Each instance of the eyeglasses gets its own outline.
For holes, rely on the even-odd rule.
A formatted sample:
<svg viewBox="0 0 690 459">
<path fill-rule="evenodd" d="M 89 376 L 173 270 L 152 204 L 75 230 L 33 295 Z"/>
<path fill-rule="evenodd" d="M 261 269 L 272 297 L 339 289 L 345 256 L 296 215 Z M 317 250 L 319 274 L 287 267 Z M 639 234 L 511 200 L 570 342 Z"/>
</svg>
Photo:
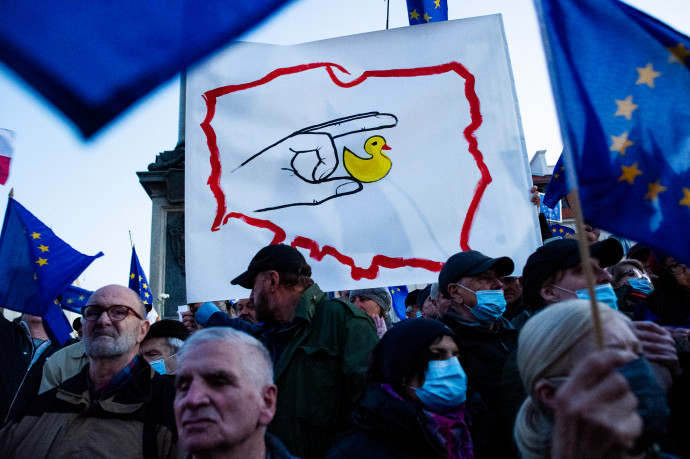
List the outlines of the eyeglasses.
<svg viewBox="0 0 690 459">
<path fill-rule="evenodd" d="M 87 305 L 81 309 L 83 318 L 88 321 L 97 321 L 101 316 L 104 311 L 105 311 L 110 319 L 114 321 L 123 321 L 130 313 L 142 320 L 144 319 L 134 310 L 130 307 L 122 305 L 116 305 L 105 308 L 97 305 Z"/>
<path fill-rule="evenodd" d="M 684 264 L 680 263 L 676 263 L 666 267 L 667 270 L 672 274 L 678 274 L 682 273 L 687 270 L 687 266 Z"/>
</svg>

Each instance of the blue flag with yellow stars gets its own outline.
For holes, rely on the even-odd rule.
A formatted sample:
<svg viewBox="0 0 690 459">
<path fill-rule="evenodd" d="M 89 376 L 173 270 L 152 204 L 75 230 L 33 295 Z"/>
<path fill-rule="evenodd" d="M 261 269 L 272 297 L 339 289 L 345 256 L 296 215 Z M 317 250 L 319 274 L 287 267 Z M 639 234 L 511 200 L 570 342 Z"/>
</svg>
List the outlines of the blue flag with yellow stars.
<svg viewBox="0 0 690 459">
<path fill-rule="evenodd" d="M 565 173 L 565 168 L 563 164 L 563 155 L 562 153 L 556 164 L 551 178 L 547 187 L 543 201 L 543 204 L 547 207 L 553 209 L 560 201 L 564 197 L 568 194 L 569 188 Z"/>
<path fill-rule="evenodd" d="M 14 199 L 9 198 L 0 239 L 0 306 L 16 311 L 43 317 L 45 323 L 50 330 L 45 330 L 62 345 L 69 339 L 70 326 L 66 336 L 65 324 L 70 325 L 61 309 L 54 301 L 95 259 L 103 255 L 100 251 L 96 256 L 85 255 L 77 251 L 57 236 L 44 224 Z"/>
<path fill-rule="evenodd" d="M 565 240 L 566 235 L 574 235 L 576 231 L 571 228 L 558 224 L 549 225 L 549 229 L 550 229 L 554 237 L 558 237 Z"/>
<path fill-rule="evenodd" d="M 405 300 L 408 294 L 408 290 L 406 286 L 399 286 L 395 287 L 389 287 L 389 291 L 391 295 L 392 299 L 392 306 L 398 318 L 402 320 L 407 318 L 406 313 Z"/>
<path fill-rule="evenodd" d="M 447 0 L 407 0 L 408 18 L 410 25 L 414 25 L 433 22 L 444 21 L 448 21 L 448 9 Z"/>
<path fill-rule="evenodd" d="M 59 303 L 62 308 L 76 313 L 81 314 L 81 308 L 85 306 L 89 298 L 93 292 L 85 289 L 70 285 L 61 295 Z"/>
<path fill-rule="evenodd" d="M 690 39 L 653 18 L 617 0 L 537 0 L 543 26 L 545 46 L 566 152 L 572 156 L 585 220 L 594 226 L 649 245 L 685 261 L 690 262 L 690 239 L 684 233 L 690 226 L 690 127 Z"/>
<path fill-rule="evenodd" d="M 134 246 L 132 248 L 132 254 L 129 278 L 129 288 L 137 292 L 144 303 L 151 305 L 153 304 L 153 296 L 144 271 L 139 262 Z"/>
</svg>

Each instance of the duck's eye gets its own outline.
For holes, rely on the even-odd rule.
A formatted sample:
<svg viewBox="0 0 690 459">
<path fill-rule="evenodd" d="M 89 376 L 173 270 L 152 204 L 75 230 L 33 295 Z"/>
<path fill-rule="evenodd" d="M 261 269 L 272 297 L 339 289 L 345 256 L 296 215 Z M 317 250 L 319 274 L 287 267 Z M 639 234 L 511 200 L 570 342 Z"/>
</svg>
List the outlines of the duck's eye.
<svg viewBox="0 0 690 459">
<path fill-rule="evenodd" d="M 377 143 L 379 142 L 375 141 L 371 144 L 375 146 L 376 144 L 377 146 Z"/>
</svg>

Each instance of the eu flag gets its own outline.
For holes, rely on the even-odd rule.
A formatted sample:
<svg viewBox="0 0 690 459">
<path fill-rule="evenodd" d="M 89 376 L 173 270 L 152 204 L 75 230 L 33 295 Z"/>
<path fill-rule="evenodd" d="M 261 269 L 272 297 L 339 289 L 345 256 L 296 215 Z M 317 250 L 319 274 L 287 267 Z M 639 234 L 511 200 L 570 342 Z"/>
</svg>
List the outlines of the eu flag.
<svg viewBox="0 0 690 459">
<path fill-rule="evenodd" d="M 60 304 L 62 308 L 76 313 L 81 314 L 81 308 L 87 305 L 86 303 L 93 292 L 85 289 L 70 285 L 61 295 L 61 299 Z"/>
<path fill-rule="evenodd" d="M 0 239 L 0 306 L 13 310 L 42 317 L 62 345 L 69 337 L 58 331 L 65 330 L 64 323 L 68 323 L 58 305 L 54 304 L 54 300 L 97 258 L 103 255 L 100 251 L 96 256 L 85 255 L 77 251 L 57 236 L 42 222 L 11 197 L 9 198 Z"/>
<path fill-rule="evenodd" d="M 5 0 L 0 2 L 0 59 L 72 120 L 87 138 L 155 87 L 258 24 L 289 0 L 238 1 L 214 0 L 145 0 L 90 1 L 76 0 L 44 1 L 30 0 Z"/>
<path fill-rule="evenodd" d="M 410 25 L 414 25 L 433 22 L 444 21 L 448 21 L 448 9 L 447 0 L 407 0 L 408 18 Z"/>
<path fill-rule="evenodd" d="M 144 303 L 151 305 L 153 304 L 152 299 L 153 296 L 144 271 L 138 259 L 134 246 L 132 248 L 132 254 L 129 278 L 129 288 L 138 293 Z"/>
<path fill-rule="evenodd" d="M 564 197 L 568 194 L 569 189 L 565 173 L 565 168 L 563 164 L 563 155 L 562 153 L 556 164 L 551 178 L 547 187 L 543 201 L 543 204 L 547 207 L 553 209 L 560 201 Z"/>
<path fill-rule="evenodd" d="M 562 239 L 566 239 L 566 235 L 575 235 L 575 231 L 573 229 L 563 225 L 557 224 L 548 225 L 550 229 L 554 237 L 558 237 Z"/>
<path fill-rule="evenodd" d="M 391 295 L 392 299 L 392 307 L 396 314 L 399 319 L 406 319 L 406 311 L 405 300 L 408 294 L 408 290 L 406 286 L 399 286 L 395 287 L 389 287 L 389 291 Z"/>
<path fill-rule="evenodd" d="M 690 225 L 690 100 L 690 39 L 662 23 L 627 5 L 615 0 L 538 0 L 552 83 L 567 153 L 572 155 L 585 219 L 595 226 L 657 248 L 690 262 L 690 239 L 683 233 Z"/>
</svg>

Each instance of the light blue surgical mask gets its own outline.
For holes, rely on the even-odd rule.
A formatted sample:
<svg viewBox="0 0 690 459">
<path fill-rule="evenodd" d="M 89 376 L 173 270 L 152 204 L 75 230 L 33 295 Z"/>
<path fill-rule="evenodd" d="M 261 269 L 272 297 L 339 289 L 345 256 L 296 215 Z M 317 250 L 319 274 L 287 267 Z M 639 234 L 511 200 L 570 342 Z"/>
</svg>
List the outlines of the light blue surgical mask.
<svg viewBox="0 0 690 459">
<path fill-rule="evenodd" d="M 176 357 L 177 353 L 176 353 L 165 359 L 160 359 L 149 362 L 149 365 L 159 374 L 163 375 L 170 374 L 174 374 L 175 371 L 168 373 L 166 366 L 171 364 L 165 362 Z"/>
<path fill-rule="evenodd" d="M 416 317 L 419 318 L 423 317 L 422 316 L 422 313 L 419 311 L 416 312 Z"/>
<path fill-rule="evenodd" d="M 647 295 L 648 295 L 652 292 L 652 288 L 650 283 L 648 279 L 644 278 L 630 278 L 629 281 L 630 287 Z"/>
<path fill-rule="evenodd" d="M 422 403 L 434 413 L 443 414 L 457 408 L 466 400 L 467 382 L 467 377 L 456 356 L 446 360 L 433 360 L 428 363 L 428 367 L 425 372 L 425 381 L 421 388 L 412 388 Z"/>
<path fill-rule="evenodd" d="M 595 286 L 595 292 L 596 300 L 610 307 L 615 310 L 618 310 L 617 302 L 618 302 L 615 292 L 611 284 L 608 283 Z M 588 289 L 583 289 L 576 291 L 572 291 L 555 285 L 553 286 L 559 289 L 574 294 L 581 299 L 589 300 L 590 298 Z"/>
<path fill-rule="evenodd" d="M 477 305 L 472 308 L 467 307 L 477 320 L 484 323 L 496 323 L 505 311 L 507 303 L 504 297 L 503 290 L 487 290 L 473 291 L 466 287 L 459 284 L 456 285 L 475 294 L 477 301 Z"/>
</svg>

